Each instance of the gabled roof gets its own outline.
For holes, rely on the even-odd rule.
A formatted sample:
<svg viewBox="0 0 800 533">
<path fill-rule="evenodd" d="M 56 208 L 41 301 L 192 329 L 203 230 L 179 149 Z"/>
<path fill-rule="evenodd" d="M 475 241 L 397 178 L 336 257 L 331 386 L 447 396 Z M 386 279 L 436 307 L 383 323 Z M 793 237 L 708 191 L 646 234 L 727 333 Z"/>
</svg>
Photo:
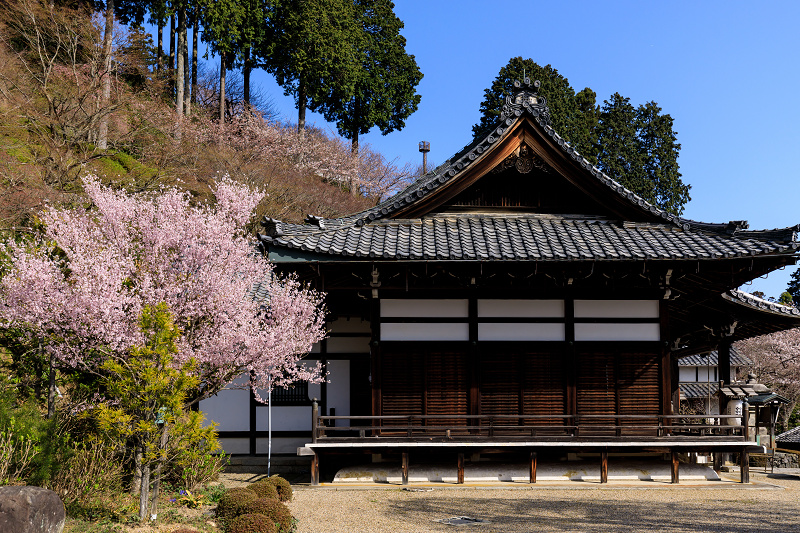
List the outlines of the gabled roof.
<svg viewBox="0 0 800 533">
<path fill-rule="evenodd" d="M 718 366 L 718 351 L 712 351 L 704 354 L 696 354 L 680 358 L 678 362 L 679 366 Z M 739 352 L 735 347 L 730 347 L 730 361 L 732 366 L 749 366 L 753 364 L 751 360 Z"/>
<path fill-rule="evenodd" d="M 300 260 L 349 260 L 361 258 L 396 260 L 472 260 L 481 261 L 514 260 L 558 261 L 571 260 L 700 260 L 780 254 L 795 255 L 800 245 L 797 241 L 797 226 L 774 230 L 748 231 L 745 220 L 716 224 L 692 221 L 669 213 L 649 203 L 593 166 L 551 127 L 546 100 L 535 92 L 536 84 L 515 82 L 517 94 L 508 97 L 497 122 L 485 135 L 474 140 L 442 165 L 375 207 L 337 220 L 308 216 L 306 225 L 287 224 L 271 218 L 262 221 L 267 233 L 258 237 L 271 251 L 296 250 Z M 522 171 L 534 164 L 546 166 L 549 171 L 595 201 L 614 216 L 582 216 L 539 213 L 500 214 L 494 213 L 438 213 L 437 209 L 499 166 L 510 162 Z M 533 152 L 529 159 L 523 159 L 520 151 L 523 146 Z"/>
</svg>

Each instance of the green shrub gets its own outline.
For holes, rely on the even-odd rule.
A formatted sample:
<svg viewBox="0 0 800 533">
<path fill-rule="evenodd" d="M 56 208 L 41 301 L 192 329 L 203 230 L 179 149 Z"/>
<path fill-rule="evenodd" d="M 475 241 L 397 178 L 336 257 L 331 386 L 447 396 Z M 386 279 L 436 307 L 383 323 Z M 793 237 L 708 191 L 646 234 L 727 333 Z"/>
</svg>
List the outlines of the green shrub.
<svg viewBox="0 0 800 533">
<path fill-rule="evenodd" d="M 224 485 L 220 483 L 215 485 L 207 485 L 203 492 L 207 501 L 211 503 L 217 503 L 227 491 Z"/>
<path fill-rule="evenodd" d="M 277 475 L 271 476 L 258 481 L 259 483 L 264 482 L 270 483 L 274 485 L 278 494 L 279 500 L 283 502 L 288 502 L 292 500 L 293 491 L 289 482 L 283 478 Z"/>
<path fill-rule="evenodd" d="M 227 491 L 220 499 L 217 505 L 216 514 L 223 521 L 242 514 L 239 510 L 240 506 L 248 501 L 258 498 L 256 494 L 248 488 L 234 488 Z"/>
<path fill-rule="evenodd" d="M 282 533 L 287 533 L 291 531 L 293 526 L 293 519 L 290 511 L 284 504 L 274 499 L 264 498 L 259 498 L 246 502 L 239 508 L 243 514 L 260 514 L 267 517 L 276 524 L 278 530 Z"/>
<path fill-rule="evenodd" d="M 265 480 L 261 480 L 251 484 L 249 487 L 249 489 L 257 494 L 259 498 L 268 498 L 276 500 L 279 500 L 279 496 L 275 485 L 270 482 Z"/>
<path fill-rule="evenodd" d="M 176 486 L 182 486 L 189 490 L 195 490 L 198 486 L 206 484 L 217 479 L 218 475 L 227 463 L 227 456 L 221 453 L 215 424 L 203 426 L 204 418 L 203 412 L 191 411 L 182 415 L 176 422 L 170 433 L 170 447 L 165 476 L 168 482 Z"/>
<path fill-rule="evenodd" d="M 266 516 L 259 514 L 245 514 L 229 521 L 225 528 L 225 533 L 277 533 L 276 525 Z"/>
</svg>

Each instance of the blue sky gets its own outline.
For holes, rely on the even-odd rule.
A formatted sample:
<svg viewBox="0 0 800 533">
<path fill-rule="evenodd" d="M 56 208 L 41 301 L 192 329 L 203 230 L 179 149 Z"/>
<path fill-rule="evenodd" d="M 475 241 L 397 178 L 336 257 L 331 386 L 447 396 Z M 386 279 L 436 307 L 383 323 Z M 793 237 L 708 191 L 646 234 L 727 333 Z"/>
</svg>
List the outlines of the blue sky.
<svg viewBox="0 0 800 533">
<path fill-rule="evenodd" d="M 800 174 L 797 148 L 800 143 L 800 2 L 688 1 L 653 2 L 633 1 L 571 1 L 551 2 L 396 0 L 395 12 L 404 21 L 408 52 L 414 55 L 424 76 L 418 90 L 422 97 L 418 111 L 407 120 L 405 129 L 382 137 L 376 130 L 361 139 L 390 160 L 419 162 L 418 141 L 431 142 L 430 162 L 441 163 L 471 140 L 471 127 L 479 120 L 479 107 L 484 91 L 511 57 L 521 56 L 558 69 L 577 91 L 588 86 L 596 92 L 600 103 L 616 91 L 630 98 L 634 106 L 654 99 L 674 120 L 682 148 L 679 161 L 684 182 L 693 185 L 684 216 L 710 222 L 748 219 L 751 229 L 784 227 L 800 223 Z M 253 78 L 286 120 L 297 121 L 293 101 L 263 72 Z M 793 266 L 743 288 L 749 291 L 759 290 L 776 297 L 786 288 Z M 320 115 L 308 114 L 309 123 L 335 131 Z"/>
</svg>

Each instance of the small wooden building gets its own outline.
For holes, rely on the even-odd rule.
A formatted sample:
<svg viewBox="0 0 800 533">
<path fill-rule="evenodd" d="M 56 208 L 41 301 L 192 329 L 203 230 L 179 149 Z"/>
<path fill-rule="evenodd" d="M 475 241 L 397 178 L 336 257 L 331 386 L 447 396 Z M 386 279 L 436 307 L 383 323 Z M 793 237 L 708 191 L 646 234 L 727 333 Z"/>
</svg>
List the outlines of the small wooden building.
<svg viewBox="0 0 800 533">
<path fill-rule="evenodd" d="M 650 204 L 594 167 L 553 130 L 546 101 L 526 79 L 506 101 L 496 125 L 437 168 L 391 198 L 366 211 L 333 220 L 310 216 L 303 226 L 265 219 L 265 234 L 258 236 L 265 252 L 281 271 L 292 272 L 327 295 L 330 335 L 310 357 L 328 364 L 331 382 L 282 394 L 297 396 L 297 404 L 273 409 L 276 449 L 284 451 L 296 443 L 317 459 L 331 453 L 399 454 L 405 461 L 424 450 L 444 451 L 460 458 L 487 451 L 514 450 L 521 453 L 614 452 L 745 451 L 754 443 L 743 426 L 706 427 L 703 420 L 678 416 L 680 357 L 717 349 L 720 361 L 718 379 L 730 383 L 730 344 L 738 339 L 800 325 L 800 313 L 789 307 L 764 308 L 758 300 L 735 289 L 748 281 L 795 262 L 798 254 L 797 227 L 752 232 L 744 221 L 702 223 L 676 216 Z M 231 391 L 248 397 L 248 410 L 232 416 L 229 402 L 214 398 L 203 403 L 213 417 L 241 417 L 239 430 L 220 429 L 230 452 L 264 453 L 266 412 L 243 391 Z M 309 397 L 320 398 L 318 415 L 311 421 Z"/>
</svg>

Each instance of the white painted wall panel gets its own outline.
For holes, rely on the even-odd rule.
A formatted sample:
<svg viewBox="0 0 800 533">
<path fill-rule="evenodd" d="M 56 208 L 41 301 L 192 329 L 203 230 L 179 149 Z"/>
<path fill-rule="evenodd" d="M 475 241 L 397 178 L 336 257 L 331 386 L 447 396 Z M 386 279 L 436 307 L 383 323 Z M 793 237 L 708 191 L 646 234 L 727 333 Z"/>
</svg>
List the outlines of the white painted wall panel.
<svg viewBox="0 0 800 533">
<path fill-rule="evenodd" d="M 679 381 L 684 382 L 696 382 L 696 367 L 679 367 Z"/>
<path fill-rule="evenodd" d="M 369 337 L 331 337 L 327 339 L 327 353 L 369 353 Z"/>
<path fill-rule="evenodd" d="M 381 340 L 386 341 L 463 341 L 469 340 L 468 324 L 464 323 L 383 323 L 381 326 Z"/>
<path fill-rule="evenodd" d="M 574 305 L 575 317 L 596 318 L 659 318 L 659 300 L 575 300 Z"/>
<path fill-rule="evenodd" d="M 362 320 L 358 318 L 341 317 L 326 324 L 327 329 L 331 332 L 336 333 L 370 333 L 370 322 Z"/>
<path fill-rule="evenodd" d="M 381 311 L 381 317 L 468 317 L 468 300 L 464 299 L 383 299 L 380 301 Z"/>
<path fill-rule="evenodd" d="M 220 438 L 219 442 L 226 454 L 250 454 L 249 443 L 249 439 L 245 438 Z"/>
<path fill-rule="evenodd" d="M 485 299 L 479 299 L 477 303 L 478 307 L 478 317 L 564 317 L 564 300 L 517 300 L 509 299 L 505 300 Z"/>
<path fill-rule="evenodd" d="M 308 406 L 272 406 L 273 419 L 272 428 L 273 431 L 311 431 L 311 414 L 312 408 L 309 404 Z M 260 405 L 256 407 L 256 427 L 258 431 L 268 431 L 269 409 L 267 405 Z"/>
<path fill-rule="evenodd" d="M 482 341 L 561 341 L 565 340 L 565 324 L 559 323 L 479 323 L 478 328 L 478 338 Z"/>
<path fill-rule="evenodd" d="M 249 388 L 233 388 L 237 386 L 247 386 L 249 378 L 245 373 L 238 377 L 226 388 L 220 391 L 214 396 L 200 402 L 199 408 L 205 415 L 205 423 L 216 422 L 218 431 L 249 431 L 249 412 L 250 392 Z"/>
<path fill-rule="evenodd" d="M 304 438 L 303 437 L 287 438 L 284 437 L 272 439 L 272 454 L 285 454 L 296 455 L 297 448 L 311 442 L 311 437 L 309 432 L 309 436 Z M 263 454 L 267 454 L 269 444 L 267 438 L 256 439 L 256 453 Z"/>
<path fill-rule="evenodd" d="M 328 367 L 330 371 L 329 382 L 327 386 L 327 409 L 334 408 L 336 416 L 346 416 L 350 414 L 350 361 L 346 360 L 334 360 L 328 362 Z M 342 426 L 346 426 L 350 425 L 349 420 L 337 420 L 335 425 Z"/>
<path fill-rule="evenodd" d="M 660 326 L 658 323 L 648 324 L 629 324 L 607 323 L 575 323 L 575 341 L 656 341 L 660 340 Z"/>
</svg>

